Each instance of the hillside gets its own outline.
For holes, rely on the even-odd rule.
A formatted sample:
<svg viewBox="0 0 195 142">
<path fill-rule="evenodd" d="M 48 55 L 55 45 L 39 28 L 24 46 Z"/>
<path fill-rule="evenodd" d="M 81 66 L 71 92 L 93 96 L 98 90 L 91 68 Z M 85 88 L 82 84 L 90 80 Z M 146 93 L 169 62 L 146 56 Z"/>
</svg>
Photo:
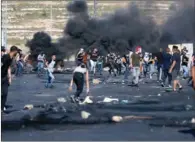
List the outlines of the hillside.
<svg viewBox="0 0 195 142">
<path fill-rule="evenodd" d="M 68 0 L 64 1 L 58 0 L 60 1 L 7 1 L 7 8 L 5 0 L 2 3 L 2 16 L 6 16 L 6 8 L 7 10 L 7 18 L 8 16 L 6 27 L 7 25 L 7 32 L 8 46 L 14 44 L 19 46 L 23 48 L 26 40 L 32 38 L 33 34 L 39 31 L 43 31 L 47 32 L 51 35 L 53 39 L 59 38 L 62 34 L 64 28 L 69 17 L 70 17 L 70 13 L 67 12 L 66 7 Z M 148 15 L 152 16 L 156 21 L 157 23 L 161 24 L 166 21 L 167 18 L 171 15 L 171 11 L 170 7 L 179 6 L 179 2 L 177 0 L 167 1 L 162 1 L 164 0 L 159 1 L 151 2 L 147 0 L 145 1 L 132 0 L 132 2 L 136 3 L 141 10 Z M 129 1 L 125 0 L 119 0 L 121 1 L 113 0 L 108 1 L 104 0 L 97 0 L 97 7 L 96 5 L 97 12 L 96 16 L 102 16 L 102 15 L 110 13 L 119 8 L 123 8 L 128 6 Z M 93 1 L 88 0 L 89 12 L 90 16 L 94 16 L 94 5 Z M 1 18 L 5 21 L 4 17 Z M 5 26 L 3 23 L 3 29 Z"/>
</svg>

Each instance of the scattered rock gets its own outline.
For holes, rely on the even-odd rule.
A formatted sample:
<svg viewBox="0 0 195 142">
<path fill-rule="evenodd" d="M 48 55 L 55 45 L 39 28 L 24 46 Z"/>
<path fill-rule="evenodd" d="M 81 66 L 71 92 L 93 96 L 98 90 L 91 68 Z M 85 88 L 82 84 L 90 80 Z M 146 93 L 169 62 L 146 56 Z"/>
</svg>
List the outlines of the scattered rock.
<svg viewBox="0 0 195 142">
<path fill-rule="evenodd" d="M 68 101 L 64 98 L 62 97 L 61 97 L 56 99 L 58 100 L 57 101 L 61 103 L 64 103 Z"/>
<path fill-rule="evenodd" d="M 91 114 L 90 113 L 85 111 L 81 111 L 81 115 L 82 119 L 88 119 L 88 118 Z"/>
<path fill-rule="evenodd" d="M 31 104 L 28 104 L 24 106 L 24 109 L 26 109 L 30 110 L 34 108 L 35 107 Z"/>
<path fill-rule="evenodd" d="M 115 101 L 119 101 L 119 99 L 115 98 L 111 98 L 105 97 L 103 101 L 104 102 L 108 103 L 111 102 Z"/>
<path fill-rule="evenodd" d="M 191 123 L 195 123 L 195 118 L 192 118 Z"/>
</svg>

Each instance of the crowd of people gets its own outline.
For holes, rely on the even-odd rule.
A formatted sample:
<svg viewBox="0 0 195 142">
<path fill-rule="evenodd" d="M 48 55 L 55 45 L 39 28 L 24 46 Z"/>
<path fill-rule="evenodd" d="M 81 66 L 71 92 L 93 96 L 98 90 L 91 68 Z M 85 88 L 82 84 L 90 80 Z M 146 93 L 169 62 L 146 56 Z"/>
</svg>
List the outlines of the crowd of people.
<svg viewBox="0 0 195 142">
<path fill-rule="evenodd" d="M 184 79 L 188 78 L 188 81 L 195 90 L 195 54 L 192 55 L 192 59 L 191 61 L 187 55 L 187 49 L 183 48 L 181 52 L 177 46 L 173 46 L 172 52 L 168 47 L 164 52 L 161 48 L 160 51 L 156 53 L 150 53 L 146 52 L 144 53 L 137 48 L 133 51 L 129 51 L 128 55 L 123 55 L 117 54 L 113 52 L 109 53 L 105 56 L 102 56 L 97 48 L 95 48 L 91 51 L 85 51 L 82 47 L 79 51 L 76 56 L 76 67 L 73 72 L 73 76 L 70 85 L 69 90 L 72 91 L 73 82 L 77 87 L 76 93 L 71 97 L 74 102 L 78 102 L 81 93 L 82 93 L 86 79 L 87 92 L 89 92 L 89 75 L 90 73 L 96 76 L 97 74 L 102 75 L 104 67 L 107 67 L 110 75 L 113 77 L 118 76 L 123 76 L 123 83 L 129 82 L 129 75 L 133 76 L 133 79 L 130 81 L 132 86 L 139 87 L 139 82 L 141 78 L 146 78 L 153 79 L 155 73 L 157 76 L 157 82 L 163 87 L 167 86 L 173 89 L 173 91 L 177 91 L 177 86 L 180 91 L 183 88 L 180 82 L 181 75 Z M 24 55 L 18 47 L 12 46 L 8 53 L 4 47 L 1 47 L 1 73 L 2 81 L 1 85 L 2 89 L 1 93 L 2 95 L 2 103 L 1 107 L 3 111 L 6 107 L 6 103 L 8 91 L 8 87 L 11 83 L 11 66 L 13 61 L 17 62 L 16 63 L 16 67 L 15 76 L 21 76 L 23 71 L 24 66 L 30 54 Z M 39 52 L 41 53 L 37 57 L 37 73 L 38 77 L 45 68 L 47 79 L 45 86 L 47 88 L 53 88 L 53 82 L 55 78 L 53 73 L 55 68 L 56 60 L 56 55 L 52 55 L 47 61 L 46 56 L 43 52 Z M 165 82 L 168 78 L 168 83 Z"/>
</svg>

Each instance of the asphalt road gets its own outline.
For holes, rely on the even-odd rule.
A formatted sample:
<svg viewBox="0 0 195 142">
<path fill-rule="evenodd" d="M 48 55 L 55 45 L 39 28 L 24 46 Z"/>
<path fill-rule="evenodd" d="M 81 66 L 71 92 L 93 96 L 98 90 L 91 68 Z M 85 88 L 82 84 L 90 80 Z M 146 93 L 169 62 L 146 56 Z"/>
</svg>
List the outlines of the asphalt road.
<svg viewBox="0 0 195 142">
<path fill-rule="evenodd" d="M 128 104 L 115 103 L 117 104 L 108 104 L 104 103 L 101 107 L 93 106 L 93 109 L 97 107 L 97 111 L 112 113 L 116 115 L 132 115 L 151 116 L 156 119 L 150 120 L 140 120 L 138 119 L 125 121 L 120 123 L 88 124 L 67 124 L 51 125 L 43 125 L 47 128 L 24 127 L 18 130 L 6 130 L 2 129 L 2 141 L 11 141 L 15 140 L 22 141 L 40 141 L 45 140 L 49 141 L 56 140 L 72 140 L 76 141 L 99 140 L 110 140 L 114 141 L 116 140 L 120 141 L 125 140 L 165 140 L 169 141 L 174 140 L 195 140 L 195 125 L 190 123 L 192 117 L 195 117 L 195 94 L 194 90 L 186 85 L 186 81 L 182 81 L 184 88 L 181 92 L 177 93 L 171 92 L 165 92 L 165 89 L 160 86 L 155 80 L 142 80 L 138 89 L 121 83 L 121 76 L 114 79 L 103 76 L 104 82 L 97 85 L 91 84 L 90 95 L 97 100 L 102 100 L 106 97 L 114 98 L 118 98 L 120 103 L 123 100 L 128 100 Z M 56 74 L 56 82 L 53 89 L 46 89 L 44 86 L 44 79 L 37 78 L 35 74 L 27 74 L 18 78 L 14 78 L 12 84 L 9 89 L 8 104 L 13 105 L 14 109 L 21 109 L 27 104 L 45 104 L 55 102 L 59 96 L 67 99 L 72 93 L 68 92 L 68 86 L 71 75 L 60 74 Z M 3 114 L 2 120 L 9 117 L 15 117 L 17 116 L 9 114 Z M 180 130 L 190 130 L 185 133 L 181 133 Z M 83 98 L 86 94 L 84 90 Z"/>
</svg>

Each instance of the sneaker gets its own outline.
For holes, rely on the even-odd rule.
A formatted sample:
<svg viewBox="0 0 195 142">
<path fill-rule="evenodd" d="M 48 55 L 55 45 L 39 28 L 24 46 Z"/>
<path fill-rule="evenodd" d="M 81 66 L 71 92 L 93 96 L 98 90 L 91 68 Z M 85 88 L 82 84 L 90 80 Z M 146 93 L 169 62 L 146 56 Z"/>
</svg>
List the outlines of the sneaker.
<svg viewBox="0 0 195 142">
<path fill-rule="evenodd" d="M 183 87 L 181 85 L 179 88 L 179 91 L 183 89 Z"/>
<path fill-rule="evenodd" d="M 139 87 L 139 85 L 137 84 L 133 85 L 136 87 Z"/>
<path fill-rule="evenodd" d="M 76 103 L 75 97 L 74 96 L 70 96 L 72 102 L 75 103 Z"/>
<path fill-rule="evenodd" d="M 173 87 L 169 84 L 168 87 L 171 88 Z"/>
<path fill-rule="evenodd" d="M 161 83 L 161 86 L 164 87 L 165 87 L 164 83 Z"/>
<path fill-rule="evenodd" d="M 76 103 L 79 103 L 80 102 L 80 98 L 78 97 L 73 98 L 75 99 Z"/>
</svg>

